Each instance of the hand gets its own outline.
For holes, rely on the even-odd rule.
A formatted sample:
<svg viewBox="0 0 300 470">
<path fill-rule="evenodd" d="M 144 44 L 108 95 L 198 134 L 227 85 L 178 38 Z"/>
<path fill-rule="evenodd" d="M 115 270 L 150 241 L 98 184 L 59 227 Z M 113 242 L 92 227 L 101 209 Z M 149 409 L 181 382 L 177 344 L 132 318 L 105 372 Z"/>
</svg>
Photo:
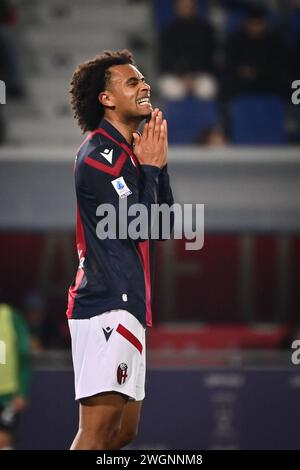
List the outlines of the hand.
<svg viewBox="0 0 300 470">
<path fill-rule="evenodd" d="M 156 108 L 152 113 L 150 121 L 145 124 L 142 135 L 133 132 L 134 146 L 134 152 L 140 164 L 155 166 L 159 168 L 163 168 L 167 162 L 168 145 L 167 128 L 167 123 L 165 119 L 162 119 L 162 112 Z"/>
</svg>

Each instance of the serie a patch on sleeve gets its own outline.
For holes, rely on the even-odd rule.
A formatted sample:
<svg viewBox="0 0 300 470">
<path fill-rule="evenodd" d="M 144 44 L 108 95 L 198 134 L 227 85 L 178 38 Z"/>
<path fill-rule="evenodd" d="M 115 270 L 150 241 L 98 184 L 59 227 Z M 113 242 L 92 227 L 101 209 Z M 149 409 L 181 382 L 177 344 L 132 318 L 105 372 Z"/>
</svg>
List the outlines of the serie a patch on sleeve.
<svg viewBox="0 0 300 470">
<path fill-rule="evenodd" d="M 120 198 L 124 198 L 129 196 L 129 195 L 133 193 L 131 191 L 126 184 L 124 179 L 121 175 L 121 177 L 115 179 L 111 181 L 112 184 L 114 188 L 118 194 Z"/>
</svg>

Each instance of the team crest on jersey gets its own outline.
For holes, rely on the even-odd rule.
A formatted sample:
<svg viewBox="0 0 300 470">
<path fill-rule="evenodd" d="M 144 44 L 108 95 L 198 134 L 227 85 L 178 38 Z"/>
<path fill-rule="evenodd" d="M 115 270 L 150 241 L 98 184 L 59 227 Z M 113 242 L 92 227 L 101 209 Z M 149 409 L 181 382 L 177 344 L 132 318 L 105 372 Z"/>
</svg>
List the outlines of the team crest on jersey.
<svg viewBox="0 0 300 470">
<path fill-rule="evenodd" d="M 117 373 L 117 380 L 120 385 L 124 384 L 128 376 L 127 372 L 128 368 L 128 367 L 126 363 L 122 363 L 118 366 Z"/>
</svg>

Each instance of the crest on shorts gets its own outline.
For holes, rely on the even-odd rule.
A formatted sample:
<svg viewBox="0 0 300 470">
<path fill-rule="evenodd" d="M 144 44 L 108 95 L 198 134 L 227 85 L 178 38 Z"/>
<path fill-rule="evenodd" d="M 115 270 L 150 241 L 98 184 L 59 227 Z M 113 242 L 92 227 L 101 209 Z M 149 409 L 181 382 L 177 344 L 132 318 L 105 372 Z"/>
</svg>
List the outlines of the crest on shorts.
<svg viewBox="0 0 300 470">
<path fill-rule="evenodd" d="M 108 341 L 113 330 L 113 328 L 112 328 L 108 326 L 109 327 L 103 328 L 102 329 L 105 336 L 107 342 Z"/>
<path fill-rule="evenodd" d="M 117 373 L 117 380 L 120 385 L 124 384 L 128 376 L 127 372 L 128 368 L 127 364 L 123 363 L 122 363 L 118 366 Z"/>
</svg>

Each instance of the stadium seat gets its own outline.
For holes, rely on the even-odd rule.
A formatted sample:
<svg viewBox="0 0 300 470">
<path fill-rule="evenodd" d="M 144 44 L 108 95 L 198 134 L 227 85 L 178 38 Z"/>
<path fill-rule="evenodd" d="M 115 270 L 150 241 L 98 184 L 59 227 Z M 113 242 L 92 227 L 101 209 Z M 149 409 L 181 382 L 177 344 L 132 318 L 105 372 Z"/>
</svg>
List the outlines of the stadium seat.
<svg viewBox="0 0 300 470">
<path fill-rule="evenodd" d="M 245 145 L 278 145 L 287 143 L 286 121 L 287 115 L 287 103 L 280 97 L 269 95 L 250 95 L 242 95 L 233 99 L 229 105 L 229 114 L 231 137 L 233 143 Z"/>
<path fill-rule="evenodd" d="M 165 116 L 168 121 L 169 135 L 169 140 L 171 144 L 191 144 L 195 142 L 200 133 L 203 128 L 217 126 L 220 120 L 218 106 L 214 100 L 201 100 L 194 98 L 188 98 L 181 100 L 168 102 L 165 108 Z"/>
</svg>

